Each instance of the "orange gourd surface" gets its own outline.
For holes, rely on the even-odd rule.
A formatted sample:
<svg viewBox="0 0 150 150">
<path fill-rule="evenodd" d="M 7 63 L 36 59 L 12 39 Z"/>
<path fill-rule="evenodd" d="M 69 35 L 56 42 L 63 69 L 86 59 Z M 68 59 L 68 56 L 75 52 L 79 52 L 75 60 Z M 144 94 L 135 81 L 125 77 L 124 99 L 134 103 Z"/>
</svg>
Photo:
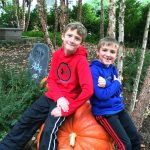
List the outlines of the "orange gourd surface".
<svg viewBox="0 0 150 150">
<path fill-rule="evenodd" d="M 89 103 L 86 103 L 76 110 L 76 112 L 68 117 L 59 129 L 57 137 L 58 145 L 58 149 L 56 150 L 114 150 L 114 144 L 112 139 L 109 135 L 103 128 L 103 127 L 98 124 L 93 116 L 91 112 L 91 107 Z M 38 143 L 40 138 L 41 137 L 38 137 Z"/>
<path fill-rule="evenodd" d="M 89 103 L 86 103 L 80 107 L 75 113 L 67 118 L 67 119 L 59 129 L 58 136 L 58 150 L 114 150 L 114 146 L 113 141 L 106 131 L 103 128 L 103 127 L 98 124 L 93 116 L 91 112 L 91 108 Z M 72 135 L 75 136 L 73 135 L 77 136 L 73 138 L 75 138 L 74 146 L 70 146 L 71 138 Z"/>
<path fill-rule="evenodd" d="M 46 83 L 47 79 L 47 77 L 43 78 L 40 82 L 40 87 L 46 87 L 44 88 L 48 89 L 48 84 Z"/>
</svg>

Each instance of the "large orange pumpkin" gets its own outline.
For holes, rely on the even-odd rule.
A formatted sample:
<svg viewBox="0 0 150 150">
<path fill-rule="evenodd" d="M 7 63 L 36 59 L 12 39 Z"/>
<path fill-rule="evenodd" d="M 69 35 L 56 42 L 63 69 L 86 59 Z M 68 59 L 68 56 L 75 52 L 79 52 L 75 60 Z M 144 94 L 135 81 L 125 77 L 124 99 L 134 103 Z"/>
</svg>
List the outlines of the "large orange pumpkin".
<svg viewBox="0 0 150 150">
<path fill-rule="evenodd" d="M 58 149 L 56 150 L 114 150 L 114 144 L 112 139 L 109 135 L 103 128 L 103 127 L 98 124 L 93 116 L 91 112 L 91 108 L 89 103 L 86 103 L 80 107 L 75 113 L 69 116 L 59 129 L 58 134 L 58 139 L 57 137 L 58 145 Z"/>
</svg>

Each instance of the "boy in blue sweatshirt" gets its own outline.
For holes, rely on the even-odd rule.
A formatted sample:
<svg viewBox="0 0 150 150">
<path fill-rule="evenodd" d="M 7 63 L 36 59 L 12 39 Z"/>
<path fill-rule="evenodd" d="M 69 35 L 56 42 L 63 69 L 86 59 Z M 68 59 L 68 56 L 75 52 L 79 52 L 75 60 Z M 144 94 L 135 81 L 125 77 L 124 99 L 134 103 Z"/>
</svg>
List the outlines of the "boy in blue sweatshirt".
<svg viewBox="0 0 150 150">
<path fill-rule="evenodd" d="M 97 52 L 98 59 L 93 60 L 90 66 L 91 71 L 94 85 L 94 93 L 90 100 L 92 107 L 92 112 L 94 115 L 99 124 L 101 124 L 112 137 L 114 140 L 119 150 L 140 150 L 140 138 L 135 126 L 132 121 L 126 110 L 124 108 L 122 92 L 121 85 L 122 87 L 120 80 L 119 82 L 117 70 L 114 65 L 114 63 L 117 57 L 117 52 L 119 47 L 119 43 L 114 39 L 109 37 L 105 37 L 99 41 Z"/>
</svg>

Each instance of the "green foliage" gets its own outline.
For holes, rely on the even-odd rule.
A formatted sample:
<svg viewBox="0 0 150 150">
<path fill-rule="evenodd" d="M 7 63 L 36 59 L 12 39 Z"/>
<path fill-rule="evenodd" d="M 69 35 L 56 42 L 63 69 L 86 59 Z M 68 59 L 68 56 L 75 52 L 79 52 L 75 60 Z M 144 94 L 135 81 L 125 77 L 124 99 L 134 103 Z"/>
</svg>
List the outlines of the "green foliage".
<svg viewBox="0 0 150 150">
<path fill-rule="evenodd" d="M 125 57 L 124 62 L 124 66 L 123 75 L 124 79 L 123 82 L 123 86 L 125 90 L 129 95 L 130 92 L 130 94 L 132 93 L 134 81 L 137 73 L 137 68 L 139 64 L 140 57 L 141 51 L 138 47 L 135 52 L 136 53 L 131 53 Z M 148 51 L 146 51 L 144 62 L 143 66 L 140 80 L 139 85 L 139 92 L 141 88 L 141 87 L 143 84 L 145 75 L 146 75 L 147 68 L 150 66 L 150 52 Z"/>
<path fill-rule="evenodd" d="M 16 17 L 14 15 L 14 11 L 12 5 L 8 3 L 6 7 L 2 10 L 1 9 L 0 22 L 0 27 L 16 27 L 17 26 L 16 21 Z"/>
<path fill-rule="evenodd" d="M 43 32 L 39 31 L 25 31 L 27 32 L 23 32 L 22 35 L 22 36 L 29 37 L 43 37 Z M 93 44 L 97 44 L 99 40 L 99 37 L 95 34 L 88 33 L 86 40 L 86 42 L 93 43 Z M 56 44 L 59 46 L 61 46 L 62 42 L 60 33 L 58 32 L 57 31 L 56 38 Z M 52 41 L 53 41 L 53 38 L 54 34 L 50 32 L 49 31 L 49 36 Z"/>
<path fill-rule="evenodd" d="M 29 31 L 33 30 L 37 30 L 40 31 L 42 26 L 41 25 L 39 16 L 38 7 L 36 6 L 31 12 L 30 16 L 30 20 L 28 29 Z"/>
<path fill-rule="evenodd" d="M 44 35 L 42 31 L 27 31 L 25 32 L 24 33 L 23 31 L 22 36 L 29 37 L 43 37 Z M 56 34 L 56 44 L 59 46 L 61 46 L 62 41 L 61 38 L 60 34 L 58 31 Z M 50 32 L 49 31 L 49 36 L 51 40 L 52 41 L 53 41 L 54 35 L 54 33 Z"/>
<path fill-rule="evenodd" d="M 92 43 L 97 45 L 97 44 L 99 40 L 99 38 L 97 34 L 94 34 L 88 33 L 87 38 L 86 36 L 85 42 Z"/>
<path fill-rule="evenodd" d="M 23 32 L 22 35 L 22 36 L 35 37 L 43 37 L 44 35 L 42 31 L 25 31 L 27 32 Z"/>
<path fill-rule="evenodd" d="M 137 45 L 141 47 L 141 44 L 143 40 L 143 36 L 147 17 L 148 9 L 150 5 L 148 2 L 146 4 L 146 0 L 141 1 L 133 0 L 126 0 L 125 5 L 126 5 L 125 12 L 125 38 L 124 38 L 126 43 Z M 95 34 L 99 39 L 100 25 L 100 1 L 88 0 L 91 2 L 83 4 L 82 9 L 82 17 L 81 21 L 86 27 L 88 31 L 88 33 Z M 16 20 L 15 15 L 12 4 L 8 4 L 7 3 L 6 8 L 2 9 L 1 13 L 0 14 L 0 27 L 16 27 Z M 38 9 L 37 5 L 31 12 L 30 16 L 30 20 L 29 24 L 28 31 L 42 31 L 42 27 L 40 21 Z M 54 28 L 55 18 L 54 11 L 54 7 L 46 11 L 47 22 L 48 30 L 53 33 Z M 109 19 L 108 21 L 108 11 L 109 13 L 108 4 L 108 0 L 104 2 L 104 27 L 105 34 L 106 36 Z M 73 6 L 73 8 L 69 10 L 69 22 L 74 21 L 78 20 L 77 19 L 78 6 Z M 118 37 L 118 21 L 119 7 L 120 1 L 117 1 L 116 9 L 116 20 L 117 18 L 116 27 L 116 37 Z M 147 47 L 150 47 L 150 35 L 147 43 Z M 59 28 L 60 24 L 58 24 L 58 31 L 59 33 Z M 57 41 L 61 41 L 59 37 Z M 27 12 L 26 15 L 27 17 Z"/>
<path fill-rule="evenodd" d="M 144 30 L 145 28 L 147 15 L 149 6 L 147 5 L 142 5 L 139 1 L 133 0 L 128 0 L 126 1 L 125 18 L 125 40 L 130 43 L 134 43 L 136 45 L 141 46 L 141 44 L 143 40 Z"/>
<path fill-rule="evenodd" d="M 95 11 L 92 6 L 86 3 L 82 6 L 82 16 L 81 21 L 85 26 L 87 29 L 89 33 L 93 33 L 95 34 L 99 33 L 99 25 L 100 27 L 99 22 L 99 17 L 96 16 Z M 70 15 L 69 18 L 70 16 L 70 21 L 76 21 L 77 19 L 78 6 L 73 6 L 73 9 L 71 13 L 70 11 Z"/>
<path fill-rule="evenodd" d="M 6 67 L 0 66 L 0 117 L 0 140 L 16 122 L 25 109 L 29 106 L 43 93 L 43 89 L 41 89 L 30 80 L 27 71 L 23 71 L 17 72 L 13 69 L 9 68 L 7 69 L 3 69 Z"/>
<path fill-rule="evenodd" d="M 53 31 L 54 30 L 55 20 L 55 16 L 54 11 L 55 11 L 53 7 L 52 10 L 51 8 L 49 12 L 47 12 L 47 19 L 48 29 L 49 31 Z"/>
</svg>

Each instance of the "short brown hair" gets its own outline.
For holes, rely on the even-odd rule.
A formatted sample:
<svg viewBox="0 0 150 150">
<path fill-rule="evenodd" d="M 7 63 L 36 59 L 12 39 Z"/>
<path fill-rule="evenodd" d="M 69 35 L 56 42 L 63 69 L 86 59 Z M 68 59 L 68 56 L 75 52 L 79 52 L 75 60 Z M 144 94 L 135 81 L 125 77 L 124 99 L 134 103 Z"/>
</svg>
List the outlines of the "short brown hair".
<svg viewBox="0 0 150 150">
<path fill-rule="evenodd" d="M 70 30 L 74 30 L 77 29 L 77 33 L 83 38 L 82 41 L 85 40 L 85 39 L 87 35 L 87 30 L 83 24 L 79 22 L 71 22 L 73 23 L 68 23 L 70 24 L 66 25 L 63 31 L 63 33 L 66 33 L 70 28 Z"/>
<path fill-rule="evenodd" d="M 101 39 L 98 44 L 97 46 L 97 50 L 98 50 L 102 47 L 100 46 L 107 45 L 113 45 L 114 44 L 118 49 L 119 47 L 119 42 L 114 38 L 110 37 L 106 37 L 102 39 Z"/>
</svg>

